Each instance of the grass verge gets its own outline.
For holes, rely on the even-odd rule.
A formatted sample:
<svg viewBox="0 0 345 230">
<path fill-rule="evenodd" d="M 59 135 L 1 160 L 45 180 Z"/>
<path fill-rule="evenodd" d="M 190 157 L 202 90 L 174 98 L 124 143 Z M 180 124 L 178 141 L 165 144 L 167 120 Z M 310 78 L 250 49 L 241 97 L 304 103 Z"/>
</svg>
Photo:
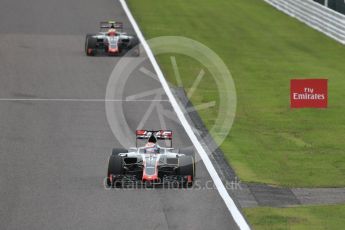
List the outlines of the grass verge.
<svg viewBox="0 0 345 230">
<path fill-rule="evenodd" d="M 216 52 L 228 66 L 234 78 L 238 98 L 236 118 L 231 132 L 221 147 L 230 163 L 243 181 L 260 182 L 284 186 L 301 187 L 345 187 L 345 143 L 344 139 L 345 121 L 345 64 L 345 47 L 316 31 L 274 9 L 260 0 L 173 0 L 128 0 L 131 9 L 147 39 L 165 35 L 184 36 L 201 42 Z M 290 110 L 289 105 L 289 79 L 294 78 L 317 78 L 324 77 L 329 78 L 329 108 L 324 110 L 316 109 Z M 199 69 L 198 63 L 194 64 L 186 57 L 176 57 L 185 89 L 190 88 L 196 77 Z M 217 99 L 217 88 L 206 76 L 191 99 L 194 105 Z M 168 55 L 158 57 L 158 61 L 169 81 L 174 82 L 174 75 Z M 207 127 L 212 127 L 217 107 L 199 112 Z"/>
<path fill-rule="evenodd" d="M 304 207 L 282 208 L 250 208 L 244 209 L 244 211 L 251 224 L 258 230 L 264 229 L 265 230 L 271 229 L 278 230 L 298 230 L 311 229 L 315 230 L 336 229 L 342 229 L 345 224 L 345 205 L 332 205 L 328 206 L 312 206 Z"/>
</svg>

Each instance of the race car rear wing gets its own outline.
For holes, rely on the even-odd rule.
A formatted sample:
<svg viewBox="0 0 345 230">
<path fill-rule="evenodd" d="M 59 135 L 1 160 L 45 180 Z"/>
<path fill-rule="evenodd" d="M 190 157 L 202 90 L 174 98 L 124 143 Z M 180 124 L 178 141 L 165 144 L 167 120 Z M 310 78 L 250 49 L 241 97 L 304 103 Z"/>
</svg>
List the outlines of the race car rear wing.
<svg viewBox="0 0 345 230">
<path fill-rule="evenodd" d="M 122 30 L 123 28 L 123 24 L 122 22 L 110 21 L 102 21 L 104 22 L 100 22 L 100 30 L 103 31 L 107 31 L 109 29 L 118 29 Z"/>
<path fill-rule="evenodd" d="M 172 134 L 173 134 L 172 130 L 136 130 L 136 148 L 137 146 L 138 140 L 147 140 L 153 135 L 158 140 L 166 140 L 170 141 L 170 148 L 172 148 Z"/>
</svg>

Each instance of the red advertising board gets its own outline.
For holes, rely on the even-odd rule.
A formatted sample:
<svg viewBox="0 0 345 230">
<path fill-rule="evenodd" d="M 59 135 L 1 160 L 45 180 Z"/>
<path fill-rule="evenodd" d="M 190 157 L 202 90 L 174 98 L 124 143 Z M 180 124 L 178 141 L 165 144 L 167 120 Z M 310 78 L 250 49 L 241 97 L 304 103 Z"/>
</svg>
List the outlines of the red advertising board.
<svg viewBox="0 0 345 230">
<path fill-rule="evenodd" d="M 292 79 L 290 82 L 290 108 L 327 108 L 328 104 L 328 79 Z"/>
</svg>

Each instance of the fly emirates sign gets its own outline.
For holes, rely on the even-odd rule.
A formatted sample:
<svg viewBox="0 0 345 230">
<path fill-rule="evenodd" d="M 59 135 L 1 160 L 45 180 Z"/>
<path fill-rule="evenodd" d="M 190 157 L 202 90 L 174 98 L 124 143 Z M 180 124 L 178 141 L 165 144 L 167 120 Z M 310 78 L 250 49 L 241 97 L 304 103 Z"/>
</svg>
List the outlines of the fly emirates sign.
<svg viewBox="0 0 345 230">
<path fill-rule="evenodd" d="M 328 79 L 292 79 L 290 82 L 290 108 L 327 108 L 328 104 Z"/>
</svg>

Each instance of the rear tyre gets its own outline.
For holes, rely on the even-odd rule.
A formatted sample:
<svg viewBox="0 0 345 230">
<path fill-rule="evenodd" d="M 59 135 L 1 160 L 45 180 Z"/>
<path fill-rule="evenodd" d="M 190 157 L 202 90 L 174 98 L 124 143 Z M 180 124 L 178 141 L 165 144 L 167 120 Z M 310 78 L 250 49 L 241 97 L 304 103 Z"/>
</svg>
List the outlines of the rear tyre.
<svg viewBox="0 0 345 230">
<path fill-rule="evenodd" d="M 183 156 L 179 158 L 179 163 L 178 174 L 183 177 L 190 177 L 190 180 L 184 181 L 182 182 L 183 186 L 185 186 L 189 187 L 193 185 L 194 178 L 195 176 L 195 165 L 194 158 L 191 156 Z"/>
<path fill-rule="evenodd" d="M 123 173 L 123 160 L 121 156 L 115 155 L 111 155 L 109 159 L 107 177 L 107 184 L 109 187 L 120 186 L 121 184 L 121 182 L 115 181 L 111 178 L 113 178 L 112 175 L 122 175 Z"/>
<path fill-rule="evenodd" d="M 95 56 L 96 54 L 96 47 L 97 39 L 88 34 L 86 37 L 85 44 L 85 51 L 87 56 Z"/>
</svg>

